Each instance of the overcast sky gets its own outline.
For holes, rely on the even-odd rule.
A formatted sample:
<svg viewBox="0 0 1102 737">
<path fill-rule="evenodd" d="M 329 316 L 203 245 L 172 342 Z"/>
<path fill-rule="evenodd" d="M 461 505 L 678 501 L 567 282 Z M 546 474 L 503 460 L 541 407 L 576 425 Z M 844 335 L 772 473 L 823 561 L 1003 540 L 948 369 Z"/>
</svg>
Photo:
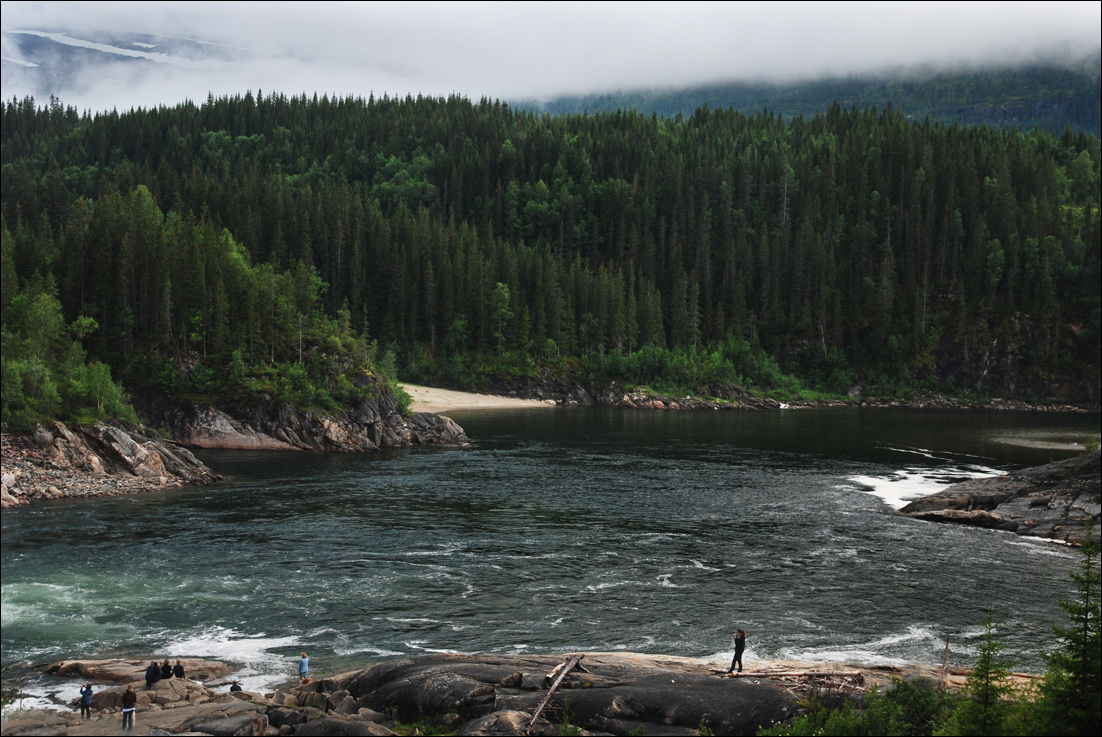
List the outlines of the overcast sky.
<svg viewBox="0 0 1102 737">
<path fill-rule="evenodd" d="M 1049 54 L 1079 55 L 1099 48 L 1102 27 L 1099 1 L 1084 2 L 780 3 L 466 3 L 2 2 L 2 30 L 40 29 L 150 33 L 210 41 L 251 50 L 249 60 L 217 68 L 178 68 L 160 64 L 155 75 L 136 79 L 100 74 L 84 83 L 79 95 L 63 100 L 80 108 L 101 109 L 205 99 L 209 91 L 218 94 L 252 91 L 418 94 L 516 99 L 632 88 L 676 86 L 734 79 L 796 79 L 872 71 L 912 64 L 947 66 L 1028 61 Z M 5 100 L 19 93 L 4 82 Z M 7 42 L 2 55 L 13 55 Z"/>
</svg>

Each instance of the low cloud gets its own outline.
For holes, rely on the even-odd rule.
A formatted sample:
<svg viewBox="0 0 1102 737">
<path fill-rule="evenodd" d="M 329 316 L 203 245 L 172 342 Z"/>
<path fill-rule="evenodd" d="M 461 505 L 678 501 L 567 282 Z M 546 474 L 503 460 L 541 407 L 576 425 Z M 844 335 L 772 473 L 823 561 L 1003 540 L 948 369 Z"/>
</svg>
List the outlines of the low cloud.
<svg viewBox="0 0 1102 737">
<path fill-rule="evenodd" d="M 147 33 L 224 45 L 208 47 L 211 53 L 230 62 L 221 68 L 182 68 L 140 61 L 119 62 L 81 78 L 64 93 L 64 101 L 83 109 L 156 105 L 260 89 L 288 93 L 461 95 L 513 99 L 636 88 L 677 86 L 736 79 L 787 81 L 927 64 L 940 68 L 1023 63 L 1054 57 L 1077 58 L 1098 50 L 1102 27 L 1097 3 L 521 3 L 195 3 L 3 3 L 3 29 L 67 30 L 73 34 Z M 4 99 L 20 95 L 18 74 L 9 75 L 5 65 Z M 17 58 L 7 37 L 3 56 Z"/>
</svg>

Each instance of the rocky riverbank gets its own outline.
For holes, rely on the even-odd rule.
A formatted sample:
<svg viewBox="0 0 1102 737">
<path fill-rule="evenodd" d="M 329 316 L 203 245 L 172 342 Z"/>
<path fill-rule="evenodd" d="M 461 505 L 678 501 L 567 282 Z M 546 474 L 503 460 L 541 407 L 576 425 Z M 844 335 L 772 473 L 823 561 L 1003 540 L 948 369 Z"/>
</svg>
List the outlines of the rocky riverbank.
<svg viewBox="0 0 1102 737">
<path fill-rule="evenodd" d="M 923 409 L 974 409 L 1052 412 L 1086 412 L 1099 410 L 1097 402 L 1079 405 L 1054 401 L 1038 403 L 1009 399 L 968 399 L 933 393 L 916 393 L 911 399 L 904 401 L 864 396 L 861 387 L 853 387 L 846 399 L 814 400 L 788 399 L 783 401 L 756 395 L 739 386 L 719 384 L 701 388 L 700 396 L 673 396 L 646 389 L 626 389 L 616 382 L 606 385 L 585 384 L 558 378 L 548 377 L 507 380 L 495 383 L 488 388 L 488 392 L 498 396 L 518 399 L 548 401 L 564 405 L 590 405 L 645 409 L 674 410 L 765 410 L 846 406 L 869 407 L 905 407 Z"/>
<path fill-rule="evenodd" d="M 157 491 L 173 487 L 214 483 L 221 479 L 187 450 L 166 440 L 148 429 L 125 425 L 113 426 L 100 423 L 90 427 L 69 428 L 58 421 L 47 426 L 40 426 L 29 436 L 0 433 L 0 507 L 17 506 L 35 501 L 75 497 L 96 497 Z"/>
<path fill-rule="evenodd" d="M 429 413 L 414 413 L 406 418 L 389 387 L 366 374 L 359 374 L 353 382 L 371 391 L 369 395 L 343 410 L 325 412 L 300 408 L 264 394 L 218 406 L 163 396 L 146 396 L 135 399 L 135 407 L 145 422 L 160 429 L 178 443 L 190 447 L 229 449 L 261 449 L 341 452 L 361 452 L 417 445 L 462 443 L 467 440 L 462 428 L 449 418 Z"/>
<path fill-rule="evenodd" d="M 144 425 L 136 426 L 125 423 L 69 428 L 58 422 L 38 427 L 29 437 L 4 433 L 0 450 L 0 503 L 5 508 L 38 500 L 140 493 L 177 486 L 216 483 L 221 478 L 198 460 L 187 448 L 261 449 L 330 452 L 363 452 L 386 448 L 436 444 L 463 444 L 467 439 L 462 428 L 449 418 L 430 413 L 414 413 L 406 418 L 389 387 L 365 373 L 357 379 L 371 394 L 345 410 L 327 413 L 302 409 L 263 394 L 222 408 L 163 396 L 140 398 L 134 402 Z"/>
<path fill-rule="evenodd" d="M 186 659 L 184 669 L 193 678 L 212 677 L 214 681 L 167 679 L 146 690 L 141 668 L 148 660 L 76 661 L 53 664 L 46 669 L 59 676 L 97 682 L 92 719 L 82 720 L 76 712 L 26 711 L 9 714 L 0 730 L 5 735 L 81 735 L 118 733 L 122 692 L 130 682 L 139 693 L 134 734 L 285 735 L 375 735 L 408 734 L 413 724 L 461 735 L 523 735 L 557 735 L 576 727 L 576 734 L 628 735 L 633 734 L 693 735 L 705 728 L 716 734 L 744 735 L 792 716 L 799 710 L 799 700 L 812 689 L 857 693 L 895 678 L 917 679 L 933 687 L 940 679 L 952 688 L 963 681 L 964 671 L 943 672 L 934 666 L 872 667 L 849 664 L 811 664 L 786 661 L 758 661 L 739 678 L 722 678 L 720 663 L 699 659 L 625 653 L 587 653 L 551 692 L 566 656 L 433 655 L 390 661 L 302 684 L 295 681 L 268 693 L 229 692 L 225 664 Z"/>
<path fill-rule="evenodd" d="M 1080 544 L 1085 538 L 1085 523 L 1093 519 L 1097 535 L 1102 526 L 1102 464 L 1099 450 L 1078 457 L 1001 476 L 969 480 L 910 503 L 901 510 L 902 514 L 925 520 L 957 523 L 1011 531 L 1016 533 Z"/>
</svg>

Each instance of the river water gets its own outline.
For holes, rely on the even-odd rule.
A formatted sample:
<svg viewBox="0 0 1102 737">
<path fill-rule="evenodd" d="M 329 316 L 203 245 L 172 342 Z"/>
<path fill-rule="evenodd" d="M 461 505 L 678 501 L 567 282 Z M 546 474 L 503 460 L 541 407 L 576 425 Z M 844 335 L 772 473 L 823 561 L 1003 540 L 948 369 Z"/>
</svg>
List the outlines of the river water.
<svg viewBox="0 0 1102 737">
<path fill-rule="evenodd" d="M 315 675 L 422 652 L 532 653 L 619 650 L 730 659 L 734 627 L 748 630 L 747 664 L 756 658 L 940 663 L 948 635 L 951 664 L 969 665 L 989 611 L 1018 669 L 1043 671 L 1042 651 L 1053 646 L 1052 625 L 1064 623 L 1057 599 L 1071 597 L 1077 552 L 1061 545 L 993 531 L 916 521 L 892 513 L 908 499 L 935 491 L 946 483 L 1066 458 L 1099 426 L 1099 416 L 1005 412 L 841 409 L 764 412 L 678 412 L 553 408 L 452 413 L 472 439 L 471 447 L 387 451 L 361 456 L 258 452 L 204 452 L 200 457 L 229 480 L 222 485 L 100 500 L 67 500 L 2 513 L 2 659 L 7 672 L 32 662 L 117 655 L 210 656 L 242 663 L 245 687 L 261 689 L 292 675 L 299 651 L 309 651 Z"/>
</svg>

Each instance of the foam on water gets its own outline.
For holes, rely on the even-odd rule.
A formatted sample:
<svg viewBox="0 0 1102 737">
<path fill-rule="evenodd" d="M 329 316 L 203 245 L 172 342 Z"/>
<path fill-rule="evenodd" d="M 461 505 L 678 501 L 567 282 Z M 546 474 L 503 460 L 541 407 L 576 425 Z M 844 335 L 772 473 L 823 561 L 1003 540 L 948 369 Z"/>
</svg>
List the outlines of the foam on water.
<svg viewBox="0 0 1102 737">
<path fill-rule="evenodd" d="M 781 648 L 781 658 L 809 662 L 858 662 L 876 665 L 904 665 L 909 659 L 898 654 L 902 650 L 913 650 L 915 646 L 928 643 L 931 652 L 936 652 L 939 643 L 944 643 L 942 636 L 932 628 L 924 625 L 912 625 L 904 632 L 890 634 L 872 641 L 801 648 Z"/>
<path fill-rule="evenodd" d="M 301 640 L 295 636 L 269 637 L 262 633 L 250 635 L 222 627 L 215 627 L 199 632 L 186 634 L 167 643 L 160 651 L 171 657 L 206 657 L 244 665 L 234 676 L 246 690 L 263 692 L 289 679 L 297 666 L 297 659 L 270 651 L 280 648 L 295 647 Z"/>
<path fill-rule="evenodd" d="M 938 492 L 950 485 L 967 480 L 1002 475 L 1000 470 L 977 464 L 952 463 L 948 465 L 911 465 L 883 476 L 862 475 L 849 477 L 850 485 L 842 485 L 836 488 L 852 488 L 877 496 L 894 509 L 900 509 L 912 501 Z M 891 449 L 942 461 L 949 460 L 946 456 L 922 449 Z"/>
</svg>

